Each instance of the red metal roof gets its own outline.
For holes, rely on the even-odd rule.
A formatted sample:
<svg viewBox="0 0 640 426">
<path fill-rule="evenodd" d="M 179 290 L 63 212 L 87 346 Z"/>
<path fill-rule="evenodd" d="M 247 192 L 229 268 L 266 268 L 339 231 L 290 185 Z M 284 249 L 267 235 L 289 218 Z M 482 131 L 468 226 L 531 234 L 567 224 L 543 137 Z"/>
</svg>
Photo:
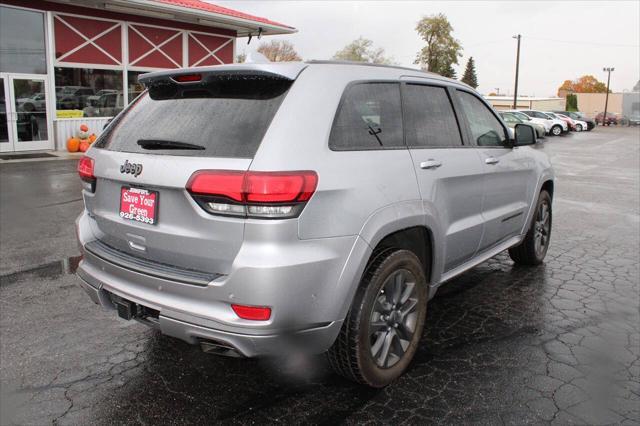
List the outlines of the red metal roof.
<svg viewBox="0 0 640 426">
<path fill-rule="evenodd" d="M 259 17 L 224 7 L 198 0 L 153 0 L 157 2 L 166 4 L 209 12 L 247 20 L 256 22 L 288 28 L 295 28 L 288 25 L 282 24 L 265 18 Z"/>
</svg>

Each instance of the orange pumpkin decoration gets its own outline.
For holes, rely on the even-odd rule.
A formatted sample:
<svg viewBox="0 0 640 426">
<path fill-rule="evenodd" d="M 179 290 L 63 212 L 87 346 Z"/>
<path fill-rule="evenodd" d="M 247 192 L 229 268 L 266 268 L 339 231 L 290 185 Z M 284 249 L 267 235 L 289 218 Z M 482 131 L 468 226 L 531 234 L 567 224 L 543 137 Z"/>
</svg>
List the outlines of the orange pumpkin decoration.
<svg viewBox="0 0 640 426">
<path fill-rule="evenodd" d="M 82 124 L 81 126 L 80 124 L 80 130 L 83 132 L 87 132 L 89 129 L 87 125 L 86 124 Z"/>
<path fill-rule="evenodd" d="M 76 138 L 72 137 L 70 137 L 67 141 L 67 148 L 69 152 L 77 152 L 79 149 L 80 144 L 80 140 Z"/>
<path fill-rule="evenodd" d="M 97 138 L 98 137 L 94 134 L 91 134 L 89 137 L 89 142 L 91 143 L 95 142 L 95 141 Z"/>
<path fill-rule="evenodd" d="M 89 149 L 90 145 L 87 140 L 82 140 L 84 141 L 80 142 L 79 148 L 80 152 L 85 152 Z"/>
</svg>

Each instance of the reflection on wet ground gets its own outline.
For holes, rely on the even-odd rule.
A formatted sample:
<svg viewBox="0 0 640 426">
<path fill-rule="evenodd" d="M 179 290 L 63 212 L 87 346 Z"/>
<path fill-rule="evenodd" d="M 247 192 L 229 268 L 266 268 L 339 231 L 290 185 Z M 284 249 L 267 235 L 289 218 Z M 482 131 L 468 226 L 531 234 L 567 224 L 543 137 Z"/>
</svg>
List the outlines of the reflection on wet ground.
<svg viewBox="0 0 640 426">
<path fill-rule="evenodd" d="M 100 423 L 213 422 L 248 423 L 281 422 L 333 423 L 345 420 L 349 422 L 416 423 L 429 422 L 518 423 L 547 421 L 584 423 L 599 419 L 614 423 L 640 420 L 638 370 L 638 264 L 630 247 L 609 248 L 586 237 L 569 238 L 557 235 L 547 263 L 541 268 L 516 268 L 504 254 L 449 283 L 429 305 L 427 332 L 411 369 L 397 382 L 382 391 L 363 388 L 332 375 L 322 357 L 281 360 L 250 360 L 216 357 L 133 322 L 125 322 L 87 302 L 86 296 L 75 285 L 75 277 L 66 275 L 38 282 L 18 281 L 2 288 L 2 349 L 3 383 L 9 383 L 25 400 L 14 421 L 35 423 L 48 422 L 78 424 L 97 419 Z M 607 400 L 593 398 L 605 393 Z"/>
<path fill-rule="evenodd" d="M 281 360 L 254 360 L 223 358 L 202 353 L 199 348 L 164 336 L 136 322 L 122 320 L 92 304 L 77 284 L 77 277 L 63 273 L 73 264 L 54 263 L 44 269 L 4 276 L 0 279 L 0 380 L 0 424 L 54 424 L 279 423 L 476 423 L 640 424 L 640 348 L 638 206 L 638 175 L 624 166 L 637 157 L 637 142 L 621 139 L 618 146 L 608 145 L 618 155 L 597 152 L 597 139 L 583 138 L 574 145 L 570 139 L 545 147 L 558 159 L 560 180 L 554 204 L 556 216 L 551 246 L 545 265 L 534 268 L 516 267 L 504 253 L 448 283 L 429 304 L 426 331 L 413 365 L 401 379 L 381 391 L 360 387 L 331 374 L 322 356 Z M 601 165 L 588 173 L 575 173 L 590 167 L 589 142 Z"/>
</svg>

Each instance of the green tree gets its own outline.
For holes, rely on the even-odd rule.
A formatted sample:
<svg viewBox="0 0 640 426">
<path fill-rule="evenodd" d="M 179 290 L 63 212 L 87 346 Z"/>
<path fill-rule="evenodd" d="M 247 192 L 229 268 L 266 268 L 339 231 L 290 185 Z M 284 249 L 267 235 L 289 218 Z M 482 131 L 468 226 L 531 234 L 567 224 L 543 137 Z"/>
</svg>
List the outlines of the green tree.
<svg viewBox="0 0 640 426">
<path fill-rule="evenodd" d="M 566 99 L 566 111 L 578 111 L 577 95 L 573 94 L 567 94 Z"/>
<path fill-rule="evenodd" d="M 359 37 L 334 54 L 333 59 L 360 62 L 365 62 L 379 64 L 393 64 L 393 58 L 385 56 L 385 52 L 383 48 L 375 48 L 371 40 Z"/>
<path fill-rule="evenodd" d="M 446 76 L 456 75 L 453 69 L 453 64 L 458 64 L 458 58 L 462 56 L 462 48 L 459 41 L 452 36 L 453 28 L 444 14 L 438 14 L 422 18 L 417 24 L 416 30 L 426 44 L 418 53 L 414 63 L 419 65 L 428 71 L 437 73 Z"/>
<path fill-rule="evenodd" d="M 452 65 L 447 65 L 444 69 L 440 70 L 439 74 L 444 77 L 450 78 L 453 79 L 457 78 L 457 75 L 455 70 Z"/>
<path fill-rule="evenodd" d="M 474 88 L 474 89 L 478 87 L 477 74 L 476 75 L 475 63 L 473 57 L 470 57 L 467 62 L 464 74 L 461 80 L 463 82 Z"/>
</svg>

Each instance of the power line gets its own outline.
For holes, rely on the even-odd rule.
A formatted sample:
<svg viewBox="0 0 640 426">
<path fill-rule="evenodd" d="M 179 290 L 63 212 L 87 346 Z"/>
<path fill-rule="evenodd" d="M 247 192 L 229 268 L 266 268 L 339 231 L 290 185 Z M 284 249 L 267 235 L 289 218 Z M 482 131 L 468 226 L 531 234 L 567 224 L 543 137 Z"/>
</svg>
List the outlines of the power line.
<svg viewBox="0 0 640 426">
<path fill-rule="evenodd" d="M 527 36 L 527 40 L 547 41 L 551 42 L 573 44 L 588 45 L 606 47 L 628 47 L 639 48 L 640 45 L 626 44 L 613 44 L 593 42 L 582 41 L 568 40 L 563 40 L 544 38 Z M 469 48 L 486 45 L 501 43 L 505 43 L 510 40 L 506 38 L 504 39 L 481 42 L 464 45 L 465 48 Z"/>
<path fill-rule="evenodd" d="M 559 40 L 555 39 L 543 38 L 537 37 L 527 36 L 527 39 L 556 42 L 559 43 L 576 44 L 597 46 L 608 47 L 632 47 L 636 48 L 640 47 L 640 45 L 624 44 L 618 44 L 602 43 L 581 41 Z"/>
</svg>

